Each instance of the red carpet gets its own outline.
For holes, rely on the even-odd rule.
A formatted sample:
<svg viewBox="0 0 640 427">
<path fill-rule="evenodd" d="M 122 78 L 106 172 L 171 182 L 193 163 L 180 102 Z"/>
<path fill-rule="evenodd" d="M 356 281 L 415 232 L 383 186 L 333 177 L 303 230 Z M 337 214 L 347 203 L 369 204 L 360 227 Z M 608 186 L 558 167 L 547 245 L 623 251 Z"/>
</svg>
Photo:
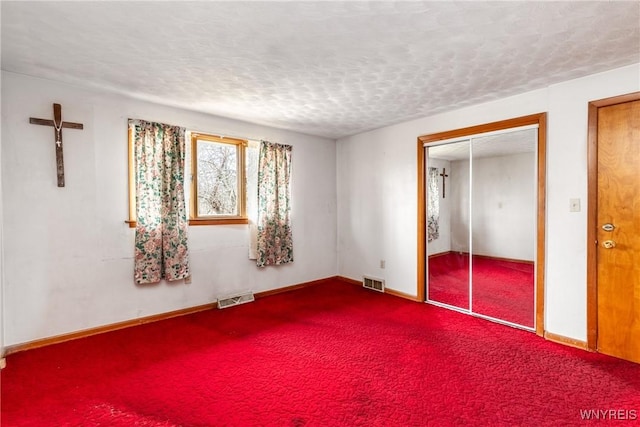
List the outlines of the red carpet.
<svg viewBox="0 0 640 427">
<path fill-rule="evenodd" d="M 473 256 L 473 312 L 533 328 L 535 311 L 534 306 L 534 265 L 526 263 L 505 261 L 478 256 Z M 445 255 L 436 256 L 429 259 L 429 299 L 467 309 L 469 308 L 468 288 L 469 284 L 469 254 L 450 253 Z"/>
<path fill-rule="evenodd" d="M 623 410 L 630 418 L 640 407 L 640 365 L 551 343 L 527 332 L 429 305 L 417 303 L 336 282 L 260 299 L 256 302 L 224 310 L 209 311 L 11 355 L 2 376 L 2 426 L 447 426 L 451 425 L 558 426 L 582 425 L 580 410 Z"/>
</svg>

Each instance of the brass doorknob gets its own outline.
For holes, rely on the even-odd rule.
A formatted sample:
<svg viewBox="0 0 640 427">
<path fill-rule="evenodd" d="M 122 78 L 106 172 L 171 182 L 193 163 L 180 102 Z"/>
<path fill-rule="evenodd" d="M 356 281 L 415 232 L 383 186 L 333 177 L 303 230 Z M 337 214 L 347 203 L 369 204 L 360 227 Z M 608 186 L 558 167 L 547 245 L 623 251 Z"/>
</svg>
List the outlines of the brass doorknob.
<svg viewBox="0 0 640 427">
<path fill-rule="evenodd" d="M 616 244 L 615 241 L 611 240 L 606 240 L 602 242 L 602 246 L 607 249 L 610 249 L 615 248 Z"/>
</svg>

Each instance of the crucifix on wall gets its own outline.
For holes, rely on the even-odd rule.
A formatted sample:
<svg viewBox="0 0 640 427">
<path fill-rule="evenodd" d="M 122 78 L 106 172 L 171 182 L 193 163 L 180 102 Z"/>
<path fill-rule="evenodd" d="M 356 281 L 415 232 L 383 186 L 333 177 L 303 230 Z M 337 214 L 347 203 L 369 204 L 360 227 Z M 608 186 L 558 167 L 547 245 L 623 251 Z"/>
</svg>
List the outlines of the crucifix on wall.
<svg viewBox="0 0 640 427">
<path fill-rule="evenodd" d="M 63 152 L 62 139 L 62 128 L 83 129 L 83 124 L 79 123 L 65 122 L 62 121 L 61 110 L 61 105 L 55 103 L 53 104 L 54 116 L 54 120 L 30 118 L 30 123 L 39 125 L 52 126 L 54 129 L 55 134 L 56 154 L 57 178 L 57 183 L 58 187 L 65 187 L 64 174 Z"/>
<path fill-rule="evenodd" d="M 438 175 L 442 177 L 442 193 L 444 199 L 445 197 L 445 178 L 449 176 L 449 175 L 446 174 L 446 168 L 443 168 L 443 172 L 440 174 Z"/>
</svg>

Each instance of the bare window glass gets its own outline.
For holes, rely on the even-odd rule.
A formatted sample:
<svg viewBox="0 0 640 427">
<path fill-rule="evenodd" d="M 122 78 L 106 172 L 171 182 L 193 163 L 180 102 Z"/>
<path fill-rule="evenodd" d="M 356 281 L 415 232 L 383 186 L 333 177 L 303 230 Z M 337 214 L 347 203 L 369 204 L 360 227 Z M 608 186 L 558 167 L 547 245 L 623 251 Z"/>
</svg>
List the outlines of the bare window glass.
<svg viewBox="0 0 640 427">
<path fill-rule="evenodd" d="M 203 216 L 214 216 L 219 215 L 234 216 L 239 214 L 237 201 L 238 195 L 237 150 L 236 145 L 199 140 L 197 140 L 197 170 L 198 174 L 197 181 L 198 187 L 197 191 L 198 215 Z"/>
</svg>

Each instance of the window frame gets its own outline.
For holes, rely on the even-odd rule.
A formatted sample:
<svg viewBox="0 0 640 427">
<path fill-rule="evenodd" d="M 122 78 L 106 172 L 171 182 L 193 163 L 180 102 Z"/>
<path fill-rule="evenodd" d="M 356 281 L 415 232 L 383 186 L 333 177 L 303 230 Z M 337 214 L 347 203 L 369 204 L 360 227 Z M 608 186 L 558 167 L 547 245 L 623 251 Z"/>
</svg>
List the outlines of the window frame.
<svg viewBox="0 0 640 427">
<path fill-rule="evenodd" d="M 244 139 L 226 137 L 202 133 L 191 132 L 191 181 L 189 225 L 213 225 L 236 224 L 248 224 L 249 220 L 247 215 L 246 206 L 246 181 L 245 158 L 248 141 Z M 237 189 L 237 201 L 238 215 L 199 215 L 198 210 L 198 163 L 197 146 L 198 140 L 231 145 L 236 147 Z"/>
</svg>

